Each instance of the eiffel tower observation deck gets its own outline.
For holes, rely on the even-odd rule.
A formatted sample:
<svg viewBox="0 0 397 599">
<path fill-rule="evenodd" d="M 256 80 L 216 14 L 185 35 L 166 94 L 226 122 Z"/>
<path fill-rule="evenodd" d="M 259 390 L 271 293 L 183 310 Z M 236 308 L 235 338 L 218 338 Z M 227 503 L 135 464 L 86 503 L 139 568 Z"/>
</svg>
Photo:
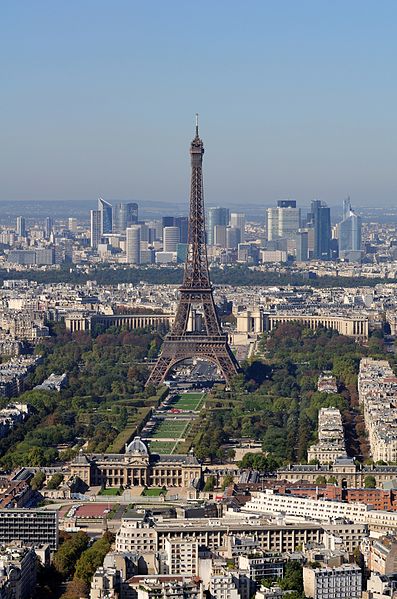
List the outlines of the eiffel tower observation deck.
<svg viewBox="0 0 397 599">
<path fill-rule="evenodd" d="M 162 383 L 171 369 L 183 360 L 199 358 L 210 362 L 215 365 L 227 383 L 238 372 L 239 366 L 229 346 L 227 336 L 222 331 L 221 326 L 216 310 L 209 274 L 205 234 L 205 222 L 202 166 L 204 151 L 203 143 L 199 136 L 198 115 L 196 115 L 196 127 L 195 136 L 190 146 L 191 166 L 191 184 L 187 258 L 185 264 L 183 282 L 179 290 L 180 295 L 175 320 L 172 328 L 165 338 L 160 355 L 145 385 L 158 385 Z M 195 321 L 191 312 L 198 309 L 202 312 L 202 328 L 196 331 L 191 323 Z"/>
</svg>

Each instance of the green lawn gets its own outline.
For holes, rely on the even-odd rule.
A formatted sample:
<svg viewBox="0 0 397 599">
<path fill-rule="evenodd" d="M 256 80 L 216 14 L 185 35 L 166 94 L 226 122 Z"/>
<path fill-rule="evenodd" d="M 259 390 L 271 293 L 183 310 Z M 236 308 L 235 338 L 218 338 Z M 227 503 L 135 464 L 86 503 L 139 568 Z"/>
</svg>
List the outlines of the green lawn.
<svg viewBox="0 0 397 599">
<path fill-rule="evenodd" d="M 102 489 L 99 493 L 99 495 L 104 496 L 119 496 L 121 493 L 121 489 L 117 488 L 104 488 L 106 489 Z"/>
<path fill-rule="evenodd" d="M 149 489 L 145 488 L 141 494 L 142 496 L 151 497 L 158 497 L 162 495 L 166 495 L 167 491 L 166 489 L 162 488 L 151 488 Z"/>
<path fill-rule="evenodd" d="M 199 393 L 187 393 L 185 394 L 181 394 L 176 397 L 176 401 L 172 403 L 172 407 L 177 409 L 184 410 L 198 411 L 201 407 L 204 400 L 205 394 Z"/>
<path fill-rule="evenodd" d="M 153 440 L 154 439 L 174 438 L 178 439 L 182 437 L 189 423 L 184 420 L 172 420 L 166 419 L 161 422 L 152 435 Z"/>
<path fill-rule="evenodd" d="M 172 454 L 176 443 L 172 442 L 156 441 L 149 441 L 149 448 L 152 453 L 163 454 L 168 455 Z"/>
</svg>

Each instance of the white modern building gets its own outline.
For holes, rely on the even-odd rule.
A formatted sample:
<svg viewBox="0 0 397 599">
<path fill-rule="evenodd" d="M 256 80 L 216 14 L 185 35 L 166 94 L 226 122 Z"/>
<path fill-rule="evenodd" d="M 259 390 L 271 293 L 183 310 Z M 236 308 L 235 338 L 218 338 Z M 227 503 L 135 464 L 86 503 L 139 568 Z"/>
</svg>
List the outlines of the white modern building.
<svg viewBox="0 0 397 599">
<path fill-rule="evenodd" d="M 297 233 L 300 227 L 300 209 L 296 207 L 296 200 L 278 200 L 276 208 L 267 208 L 267 235 L 268 241 L 273 241 L 277 239 L 295 239 Z"/>
<path fill-rule="evenodd" d="M 134 225 L 126 229 L 126 260 L 128 264 L 140 264 L 140 256 L 141 234 L 140 225 Z"/>
<path fill-rule="evenodd" d="M 229 223 L 231 227 L 238 228 L 240 231 L 240 241 L 242 244 L 245 240 L 246 215 L 244 213 L 238 212 L 231 212 L 230 215 L 230 219 Z"/>
<path fill-rule="evenodd" d="M 341 501 L 312 499 L 290 495 L 279 494 L 272 490 L 252 493 L 251 500 L 245 504 L 244 511 L 254 512 L 260 514 L 284 514 L 299 519 L 309 519 L 321 522 L 333 522 L 338 519 L 344 519 L 356 523 L 367 524 L 372 530 L 383 531 L 397 528 L 397 512 L 371 509 L 365 504 L 359 503 L 345 503 Z"/>
<path fill-rule="evenodd" d="M 163 252 L 176 252 L 178 243 L 180 243 L 180 231 L 179 227 L 173 226 L 169 226 L 163 228 Z"/>
</svg>

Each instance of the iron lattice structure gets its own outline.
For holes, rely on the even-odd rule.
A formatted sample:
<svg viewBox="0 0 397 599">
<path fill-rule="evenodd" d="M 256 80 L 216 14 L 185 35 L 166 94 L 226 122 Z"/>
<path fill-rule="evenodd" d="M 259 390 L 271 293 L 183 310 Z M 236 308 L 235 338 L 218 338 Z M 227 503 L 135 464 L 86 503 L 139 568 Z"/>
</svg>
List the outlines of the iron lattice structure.
<svg viewBox="0 0 397 599">
<path fill-rule="evenodd" d="M 167 374 L 174 365 L 188 358 L 201 358 L 209 361 L 217 366 L 225 380 L 229 381 L 239 370 L 239 366 L 228 344 L 227 335 L 223 333 L 216 310 L 209 274 L 205 234 L 205 218 L 204 209 L 202 163 L 204 151 L 203 143 L 199 136 L 198 124 L 196 120 L 196 134 L 191 144 L 190 150 L 192 171 L 191 176 L 190 210 L 188 234 L 188 248 L 184 271 L 183 283 L 179 290 L 180 296 L 174 323 L 169 334 L 165 337 L 161 353 L 147 381 L 146 385 L 152 384 L 156 386 L 163 382 Z M 188 326 L 194 319 L 192 315 L 197 307 L 201 307 L 203 318 L 203 326 L 201 331 L 194 330 L 194 326 Z"/>
</svg>

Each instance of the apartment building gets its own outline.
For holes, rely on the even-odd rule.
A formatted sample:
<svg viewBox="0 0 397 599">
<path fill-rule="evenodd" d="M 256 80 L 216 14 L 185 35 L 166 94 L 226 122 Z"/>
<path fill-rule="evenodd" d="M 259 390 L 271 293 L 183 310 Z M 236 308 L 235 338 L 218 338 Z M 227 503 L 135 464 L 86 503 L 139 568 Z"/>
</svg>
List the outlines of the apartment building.
<svg viewBox="0 0 397 599">
<path fill-rule="evenodd" d="M 362 590 L 362 575 L 361 570 L 356 564 L 344 564 L 334 568 L 325 567 L 317 568 L 303 567 L 304 592 L 305 596 L 314 599 L 360 599 Z"/>
<path fill-rule="evenodd" d="M 333 394 L 338 392 L 338 389 L 336 379 L 331 372 L 325 372 L 320 374 L 317 384 L 317 391 L 324 393 Z"/>
<path fill-rule="evenodd" d="M 6 599 L 30 599 L 32 595 L 32 589 L 34 589 L 36 584 L 37 562 L 37 556 L 33 549 L 19 544 L 13 543 L 13 544 L 0 547 L 0 597 Z"/>
<path fill-rule="evenodd" d="M 232 573 L 222 575 L 212 576 L 210 580 L 209 589 L 210 597 L 213 599 L 240 599 L 241 597 L 238 589 L 238 585 Z"/>
<path fill-rule="evenodd" d="M 370 358 L 363 358 L 360 362 L 360 369 L 358 379 L 359 400 L 363 407 L 365 424 L 368 432 L 368 437 L 372 456 L 374 461 L 397 462 L 397 379 L 387 360 L 374 360 Z"/>
<path fill-rule="evenodd" d="M 322 536 L 323 528 L 319 523 L 307 522 L 285 525 L 266 518 L 251 517 L 246 514 L 232 517 L 218 518 L 179 518 L 175 520 L 156 521 L 148 518 L 142 514 L 136 513 L 132 516 L 128 515 L 122 519 L 121 527 L 116 536 L 116 551 L 138 551 L 145 554 L 153 554 L 158 551 L 165 552 L 167 540 L 175 540 L 181 543 L 195 541 L 199 546 L 218 551 L 221 547 L 228 548 L 228 536 L 241 537 L 250 536 L 258 549 L 273 552 L 287 552 L 295 550 L 297 546 L 307 543 L 320 543 Z"/>
<path fill-rule="evenodd" d="M 151 576 L 135 576 L 128 580 L 125 586 L 128 586 L 131 593 L 130 597 L 134 599 L 203 599 L 203 584 L 197 579 L 191 579 L 180 576 L 162 576 L 155 575 Z"/>
<path fill-rule="evenodd" d="M 144 514 L 131 510 L 125 514 L 122 520 L 122 524 L 116 536 L 116 551 L 136 551 L 142 554 L 153 553 L 157 551 L 157 534 L 152 522 Z"/>
<path fill-rule="evenodd" d="M 198 545 L 198 541 L 193 539 L 167 539 L 165 541 L 164 557 L 165 556 L 164 564 L 167 570 L 167 574 L 176 575 L 176 574 L 181 575 L 194 576 L 198 575 L 199 568 Z"/>
<path fill-rule="evenodd" d="M 249 579 L 258 583 L 265 579 L 275 579 L 282 578 L 284 573 L 284 566 L 285 560 L 280 553 L 269 553 L 258 550 L 245 555 L 239 555 L 238 562 L 239 570 L 246 571 Z"/>
<path fill-rule="evenodd" d="M 371 530 L 386 531 L 397 528 L 397 513 L 380 510 L 371 510 L 368 505 L 357 503 L 345 503 L 338 501 L 326 501 L 286 495 L 280 495 L 271 490 L 264 490 L 266 491 L 253 493 L 250 501 L 245 504 L 244 511 L 253 512 L 263 514 L 285 514 L 297 517 L 307 518 L 322 522 L 332 522 L 338 519 L 344 519 L 357 524 L 367 524 Z"/>
<path fill-rule="evenodd" d="M 99 567 L 94 574 L 91 584 L 90 599 L 116 599 L 119 597 L 118 590 L 120 589 L 121 579 L 120 571 L 115 568 L 109 568 Z"/>
<path fill-rule="evenodd" d="M 0 437 L 6 436 L 10 430 L 17 424 L 21 423 L 28 417 L 29 413 L 29 408 L 27 404 L 17 403 L 13 403 L 6 406 L 6 407 L 0 410 Z"/>
<path fill-rule="evenodd" d="M 385 575 L 390 575 L 397 572 L 397 539 L 395 535 L 389 534 L 376 539 L 372 539 L 370 543 L 367 559 L 367 565 L 370 571 Z"/>
<path fill-rule="evenodd" d="M 34 509 L 0 509 L 0 543 L 5 544 L 10 544 L 14 541 L 20 541 L 27 546 L 49 545 L 51 550 L 54 551 L 58 548 L 58 511 Z"/>
<path fill-rule="evenodd" d="M 319 412 L 318 421 L 318 443 L 311 446 L 308 450 L 308 461 L 316 460 L 321 464 L 333 463 L 338 457 L 347 457 L 346 454 L 343 425 L 340 411 L 335 408 L 331 407 L 329 408 L 321 408 Z"/>
</svg>

